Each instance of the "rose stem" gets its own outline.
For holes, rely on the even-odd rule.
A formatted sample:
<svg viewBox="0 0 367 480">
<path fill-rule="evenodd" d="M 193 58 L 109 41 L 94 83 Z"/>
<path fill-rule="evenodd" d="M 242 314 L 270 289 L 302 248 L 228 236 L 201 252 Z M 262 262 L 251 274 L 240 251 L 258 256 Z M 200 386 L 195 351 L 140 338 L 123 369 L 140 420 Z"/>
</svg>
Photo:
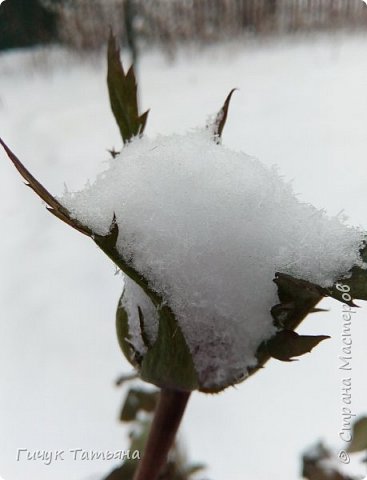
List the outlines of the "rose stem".
<svg viewBox="0 0 367 480">
<path fill-rule="evenodd" d="M 145 449 L 134 477 L 134 480 L 157 480 L 160 473 L 167 461 L 169 451 L 173 444 L 191 392 L 162 389 L 154 417 Z"/>
</svg>

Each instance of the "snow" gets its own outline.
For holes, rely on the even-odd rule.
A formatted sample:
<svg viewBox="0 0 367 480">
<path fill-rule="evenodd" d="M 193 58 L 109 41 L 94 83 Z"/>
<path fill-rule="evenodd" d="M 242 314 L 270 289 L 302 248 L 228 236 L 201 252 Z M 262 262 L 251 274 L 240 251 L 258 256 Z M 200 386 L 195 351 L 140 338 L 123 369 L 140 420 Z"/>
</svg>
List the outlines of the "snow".
<svg viewBox="0 0 367 480">
<path fill-rule="evenodd" d="M 1 219 L 0 278 L 0 475 L 6 480 L 64 480 L 101 479 L 113 466 L 111 462 L 65 460 L 46 466 L 36 461 L 16 461 L 17 448 L 52 449 L 120 450 L 127 447 L 126 430 L 116 421 L 123 393 L 112 385 L 116 376 L 131 369 L 119 351 L 114 328 L 115 308 L 122 289 L 121 276 L 115 276 L 112 264 L 88 239 L 64 225 L 45 211 L 31 189 L 26 189 L 5 156 L 0 153 L 0 215 Z M 249 152 L 270 167 L 275 162 L 300 199 L 335 215 L 344 209 L 352 223 L 366 230 L 367 175 L 366 164 L 367 146 L 366 37 L 357 35 L 266 43 L 261 45 L 239 44 L 180 54 L 174 63 L 169 63 L 157 52 L 142 57 L 138 74 L 142 92 L 142 110 L 151 107 L 146 133 L 151 138 L 160 133 L 183 133 L 194 125 L 204 125 L 208 113 L 217 111 L 232 87 L 239 87 L 231 105 L 222 141 L 231 149 Z M 345 448 L 337 435 L 342 423 L 339 360 L 343 322 L 341 305 L 326 299 L 320 306 L 331 311 L 312 315 L 300 326 L 299 333 L 332 336 L 300 361 L 286 364 L 274 360 L 246 382 L 217 396 L 193 394 L 181 430 L 191 459 L 209 465 L 205 478 L 215 479 L 293 480 L 300 477 L 300 454 L 318 439 L 335 448 Z M 62 194 L 64 179 L 71 190 L 81 189 L 87 177 L 95 178 L 107 148 L 120 147 L 119 133 L 109 109 L 105 80 L 105 65 L 99 58 L 87 63 L 58 51 L 47 54 L 43 51 L 32 53 L 13 52 L 0 56 L 0 134 L 52 194 Z M 353 356 L 352 409 L 357 414 L 365 413 L 367 398 L 365 375 L 367 326 L 365 320 L 365 303 L 359 302 L 364 308 L 358 309 L 352 320 Z M 353 462 L 346 466 L 349 475 L 362 473 L 365 468 Z"/>
<path fill-rule="evenodd" d="M 201 387 L 208 388 L 227 386 L 245 376 L 249 367 L 257 366 L 256 353 L 261 343 L 276 333 L 270 311 L 279 301 L 273 279 L 276 272 L 286 273 L 324 287 L 329 286 L 346 274 L 356 264 L 362 265 L 359 254 L 364 235 L 362 231 L 348 227 L 337 218 L 328 218 L 325 213 L 297 199 L 288 183 L 281 178 L 274 167 L 269 169 L 259 161 L 240 152 L 236 152 L 214 142 L 210 129 L 202 128 L 180 135 L 158 136 L 154 139 L 136 138 L 115 158 L 110 159 L 108 166 L 94 181 L 78 192 L 66 192 L 60 200 L 78 220 L 100 235 L 107 235 L 115 214 L 120 233 L 117 242 L 117 249 L 167 302 L 176 316 L 192 355 Z M 157 329 L 157 317 L 142 310 L 149 327 Z M 142 353 L 142 338 L 138 339 L 133 346 Z M 140 323 L 136 317 L 134 339 Z M 134 303 L 136 312 L 139 304 L 138 297 Z"/>
</svg>

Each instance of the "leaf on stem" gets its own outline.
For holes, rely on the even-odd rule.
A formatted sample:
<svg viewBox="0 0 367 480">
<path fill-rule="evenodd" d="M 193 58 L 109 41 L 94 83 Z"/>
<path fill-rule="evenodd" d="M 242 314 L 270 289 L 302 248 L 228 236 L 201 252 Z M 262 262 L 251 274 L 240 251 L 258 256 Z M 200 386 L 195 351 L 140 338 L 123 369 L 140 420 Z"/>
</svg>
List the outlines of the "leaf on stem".
<svg viewBox="0 0 367 480">
<path fill-rule="evenodd" d="M 302 478 L 309 480 L 357 480 L 357 477 L 352 477 L 342 472 L 335 460 L 335 453 L 328 448 L 323 443 L 319 443 L 313 447 L 307 452 L 306 451 L 302 458 Z"/>
<path fill-rule="evenodd" d="M 347 451 L 351 453 L 367 450 L 367 417 L 362 417 L 353 424 L 352 440 Z"/>
<path fill-rule="evenodd" d="M 159 391 L 150 391 L 144 390 L 140 388 L 131 388 L 128 392 L 121 410 L 120 417 L 120 421 L 127 422 L 134 421 L 140 411 L 144 411 L 149 413 L 154 411 L 159 397 Z"/>
<path fill-rule="evenodd" d="M 140 115 L 138 109 L 137 86 L 133 65 L 125 74 L 120 57 L 120 51 L 117 45 L 114 35 L 110 32 L 108 47 L 108 68 L 107 79 L 111 108 L 120 131 L 123 142 L 126 143 L 136 136 L 142 135 L 147 119 L 149 110 Z"/>
</svg>

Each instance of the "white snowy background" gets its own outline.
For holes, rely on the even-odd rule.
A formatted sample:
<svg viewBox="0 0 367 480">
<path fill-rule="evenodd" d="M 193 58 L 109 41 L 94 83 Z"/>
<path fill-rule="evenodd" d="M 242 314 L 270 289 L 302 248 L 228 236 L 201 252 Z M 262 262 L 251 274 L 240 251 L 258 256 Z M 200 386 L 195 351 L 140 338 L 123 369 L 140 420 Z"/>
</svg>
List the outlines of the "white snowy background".
<svg viewBox="0 0 367 480">
<path fill-rule="evenodd" d="M 75 480 L 100 479 L 114 466 L 113 462 L 73 461 L 68 449 L 119 450 L 127 447 L 126 429 L 116 421 L 124 390 L 113 387 L 116 376 L 131 369 L 120 353 L 115 336 L 114 313 L 123 282 L 112 264 L 92 242 L 53 218 L 24 184 L 2 151 L 0 161 L 0 475 L 6 480 Z M 146 134 L 183 132 L 191 127 L 204 124 L 208 115 L 217 111 L 231 88 L 240 88 L 234 96 L 223 137 L 224 144 L 258 157 L 268 165 L 277 164 L 285 179 L 291 179 L 300 198 L 335 215 L 343 209 L 352 223 L 367 228 L 367 37 L 359 35 L 341 35 L 256 44 L 247 42 L 180 52 L 173 63 L 157 52 L 143 55 L 138 70 L 143 108 L 151 108 Z M 303 324 L 299 331 L 310 334 L 327 334 L 333 336 L 299 361 L 287 364 L 272 360 L 265 369 L 243 384 L 215 396 L 193 394 L 181 432 L 192 460 L 205 462 L 209 467 L 204 476 L 213 480 L 292 480 L 300 478 L 300 453 L 320 438 L 337 450 L 346 447 L 337 435 L 342 425 L 341 406 L 341 363 L 342 305 L 327 300 L 321 305 L 331 311 L 312 315 Z M 92 178 L 108 155 L 105 149 L 120 146 L 120 137 L 109 107 L 105 78 L 106 68 L 103 57 L 85 60 L 59 50 L 3 53 L 0 57 L 0 135 L 53 194 L 61 194 L 65 181 L 70 189 L 82 187 L 87 176 Z M 353 316 L 352 407 L 355 414 L 367 413 L 367 391 L 365 385 L 367 324 L 366 307 Z M 47 466 L 39 462 L 16 461 L 18 448 L 66 450 L 65 460 Z M 356 461 L 345 470 L 365 474 L 365 468 Z"/>
</svg>

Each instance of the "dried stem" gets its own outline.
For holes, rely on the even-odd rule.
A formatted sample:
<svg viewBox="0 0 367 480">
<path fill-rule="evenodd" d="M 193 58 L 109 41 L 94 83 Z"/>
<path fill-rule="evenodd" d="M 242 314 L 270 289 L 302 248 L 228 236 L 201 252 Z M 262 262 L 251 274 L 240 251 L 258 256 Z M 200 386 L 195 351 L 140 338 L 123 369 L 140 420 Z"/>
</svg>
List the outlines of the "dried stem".
<svg viewBox="0 0 367 480">
<path fill-rule="evenodd" d="M 133 480 L 157 480 L 159 475 L 167 461 L 168 454 L 173 444 L 191 392 L 186 392 L 162 389 L 149 435 L 143 456 L 140 462 Z"/>
</svg>

